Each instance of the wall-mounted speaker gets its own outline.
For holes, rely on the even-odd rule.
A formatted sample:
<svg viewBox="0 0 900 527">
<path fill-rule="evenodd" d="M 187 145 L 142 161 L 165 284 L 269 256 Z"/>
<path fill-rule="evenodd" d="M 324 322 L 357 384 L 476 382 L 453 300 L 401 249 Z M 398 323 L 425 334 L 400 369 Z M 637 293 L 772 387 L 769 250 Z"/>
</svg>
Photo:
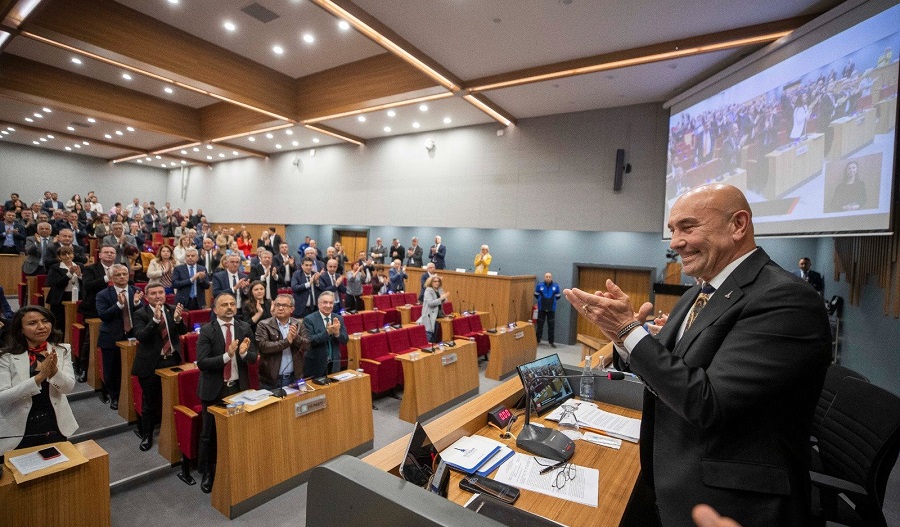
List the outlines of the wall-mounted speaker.
<svg viewBox="0 0 900 527">
<path fill-rule="evenodd" d="M 629 163 L 625 163 L 625 149 L 618 149 L 616 152 L 616 158 L 614 176 L 614 182 L 613 191 L 619 191 L 622 189 L 623 181 L 623 175 L 631 172 L 631 166 Z"/>
</svg>

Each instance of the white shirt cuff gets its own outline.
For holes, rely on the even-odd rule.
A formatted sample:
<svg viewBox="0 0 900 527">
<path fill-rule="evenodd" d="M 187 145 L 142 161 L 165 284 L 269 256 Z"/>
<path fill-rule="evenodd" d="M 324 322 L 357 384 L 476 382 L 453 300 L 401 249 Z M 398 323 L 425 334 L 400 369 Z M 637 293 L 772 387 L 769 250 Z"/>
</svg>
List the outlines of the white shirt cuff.
<svg viewBox="0 0 900 527">
<path fill-rule="evenodd" d="M 222 357 L 223 357 L 223 363 L 228 363 L 230 359 L 228 353 L 224 353 Z"/>
<path fill-rule="evenodd" d="M 646 330 L 641 327 L 638 327 L 631 331 L 624 341 L 622 346 L 614 345 L 615 348 L 620 357 L 625 363 L 629 363 L 631 353 L 641 339 L 650 334 Z"/>
</svg>

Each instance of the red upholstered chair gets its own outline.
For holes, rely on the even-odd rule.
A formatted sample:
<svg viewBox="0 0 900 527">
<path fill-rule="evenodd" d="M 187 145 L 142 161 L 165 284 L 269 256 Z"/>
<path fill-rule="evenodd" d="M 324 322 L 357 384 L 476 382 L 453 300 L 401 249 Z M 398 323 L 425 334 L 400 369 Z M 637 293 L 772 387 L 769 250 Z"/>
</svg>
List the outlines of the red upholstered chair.
<svg viewBox="0 0 900 527">
<path fill-rule="evenodd" d="M 35 291 L 30 291 L 30 296 L 29 301 L 30 305 L 37 305 L 44 306 L 44 298 L 43 291 L 46 285 L 47 274 L 42 275 L 35 275 Z"/>
<path fill-rule="evenodd" d="M 449 315 L 453 313 L 453 306 L 452 302 L 446 302 L 443 304 L 443 308 L 445 315 Z"/>
<path fill-rule="evenodd" d="M 363 326 L 366 331 L 373 329 L 382 328 L 384 321 L 384 313 L 380 311 L 365 311 L 361 313 L 363 320 Z"/>
<path fill-rule="evenodd" d="M 197 393 L 200 373 L 198 369 L 185 370 L 178 374 L 179 404 L 173 407 L 176 434 L 179 448 L 182 453 L 182 471 L 177 476 L 188 485 L 195 485 L 195 481 L 190 475 L 190 466 L 191 460 L 195 460 L 198 456 L 202 406 Z"/>
<path fill-rule="evenodd" d="M 474 336 L 477 347 L 477 353 L 478 357 L 486 356 L 490 351 L 490 340 L 482 325 L 480 316 L 476 315 L 468 315 L 470 330 L 470 336 Z"/>
<path fill-rule="evenodd" d="M 133 284 L 135 288 L 141 291 L 144 291 L 148 283 L 146 282 L 137 282 Z"/>
<path fill-rule="evenodd" d="M 289 287 L 283 287 L 285 288 L 280 288 L 278 289 L 278 293 L 279 295 L 283 294 L 290 295 L 292 294 L 292 289 Z"/>
<path fill-rule="evenodd" d="M 404 328 L 404 329 L 393 330 L 386 333 L 390 352 L 396 355 L 407 353 L 407 352 L 418 351 L 418 348 L 413 348 L 410 343 L 408 330 Z"/>
<path fill-rule="evenodd" d="M 416 293 L 412 293 L 406 292 L 408 293 L 404 293 L 405 299 L 405 304 L 413 305 L 417 303 L 417 297 Z"/>
<path fill-rule="evenodd" d="M 134 409 L 137 415 L 137 429 L 138 433 L 142 433 L 142 402 L 143 394 L 137 375 L 131 375 L 132 396 Z"/>
<path fill-rule="evenodd" d="M 190 310 L 185 312 L 184 317 L 186 323 L 191 330 L 196 322 L 203 325 L 211 321 L 211 309 Z"/>
<path fill-rule="evenodd" d="M 373 286 L 370 284 L 364 284 L 363 287 L 363 296 L 372 295 L 373 291 Z"/>
<path fill-rule="evenodd" d="M 371 387 L 372 393 L 381 393 L 395 388 L 402 383 L 402 366 L 389 351 L 387 333 L 381 332 L 363 336 L 360 343 L 361 353 L 360 364 L 362 368 L 371 378 Z"/>
<path fill-rule="evenodd" d="M 419 304 L 411 305 L 410 314 L 410 320 L 414 322 L 420 318 L 421 318 L 423 305 Z"/>
<path fill-rule="evenodd" d="M 391 300 L 390 295 L 377 295 L 373 297 L 374 307 L 380 310 L 386 310 L 391 308 Z"/>
<path fill-rule="evenodd" d="M 167 304 L 174 305 L 175 301 L 175 295 L 176 294 L 172 293 L 166 295 L 165 302 Z"/>
<path fill-rule="evenodd" d="M 195 362 L 197 358 L 196 350 L 199 333 L 191 332 L 180 336 L 180 348 L 183 362 Z"/>
<path fill-rule="evenodd" d="M 422 349 L 431 347 L 431 345 L 428 341 L 426 332 L 424 326 L 418 325 L 407 328 L 410 343 L 411 347 Z"/>
<path fill-rule="evenodd" d="M 471 333 L 468 317 L 457 317 L 452 320 L 453 336 L 445 336 L 443 340 L 449 340 L 452 338 L 468 338 L 470 331 Z"/>
<path fill-rule="evenodd" d="M 87 337 L 86 330 L 83 322 L 76 322 L 71 324 L 71 339 L 72 355 L 75 357 L 80 358 L 80 352 L 82 344 Z M 79 313 L 79 318 L 83 318 L 80 315 Z"/>
<path fill-rule="evenodd" d="M 406 300 L 405 293 L 396 293 L 389 295 L 391 300 L 391 307 L 395 307 L 402 306 L 406 304 Z"/>
<path fill-rule="evenodd" d="M 355 314 L 347 314 L 343 316 L 344 323 L 348 335 L 356 333 L 360 333 L 364 331 L 363 315 L 360 313 Z"/>
<path fill-rule="evenodd" d="M 247 364 L 248 370 L 248 381 L 251 389 L 258 390 L 260 385 L 259 380 L 259 364 L 257 359 L 257 362 Z"/>
<path fill-rule="evenodd" d="M 27 305 L 27 282 L 24 281 L 18 284 L 18 300 L 19 306 L 23 306 Z"/>
</svg>

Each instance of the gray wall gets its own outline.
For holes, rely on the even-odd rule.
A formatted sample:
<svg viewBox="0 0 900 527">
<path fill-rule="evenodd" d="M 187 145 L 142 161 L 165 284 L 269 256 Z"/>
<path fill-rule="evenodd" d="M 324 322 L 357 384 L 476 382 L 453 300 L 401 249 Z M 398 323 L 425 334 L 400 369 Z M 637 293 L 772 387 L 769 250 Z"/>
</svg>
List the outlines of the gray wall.
<svg viewBox="0 0 900 527">
<path fill-rule="evenodd" d="M 6 202 L 11 192 L 18 192 L 22 200 L 28 204 L 41 199 L 45 190 L 56 192 L 64 203 L 77 193 L 84 197 L 90 189 L 95 191 L 104 209 L 108 210 L 117 201 L 130 203 L 135 196 L 144 201 L 154 200 L 158 203 L 165 203 L 168 190 L 167 186 L 169 178 L 166 170 L 127 163 L 113 165 L 100 158 L 4 142 L 0 142 L 0 197 Z"/>
</svg>

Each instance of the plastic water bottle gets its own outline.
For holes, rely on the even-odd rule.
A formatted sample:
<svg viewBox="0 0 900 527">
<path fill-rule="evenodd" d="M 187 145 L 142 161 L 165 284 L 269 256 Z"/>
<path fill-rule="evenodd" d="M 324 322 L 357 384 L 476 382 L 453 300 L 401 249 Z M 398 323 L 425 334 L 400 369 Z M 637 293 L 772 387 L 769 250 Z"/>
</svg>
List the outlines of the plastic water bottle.
<svg viewBox="0 0 900 527">
<path fill-rule="evenodd" d="M 586 355 L 584 359 L 584 366 L 581 379 L 580 380 L 580 389 L 579 391 L 581 399 L 589 401 L 593 400 L 594 392 L 594 381 L 592 372 L 590 355 Z"/>
</svg>

